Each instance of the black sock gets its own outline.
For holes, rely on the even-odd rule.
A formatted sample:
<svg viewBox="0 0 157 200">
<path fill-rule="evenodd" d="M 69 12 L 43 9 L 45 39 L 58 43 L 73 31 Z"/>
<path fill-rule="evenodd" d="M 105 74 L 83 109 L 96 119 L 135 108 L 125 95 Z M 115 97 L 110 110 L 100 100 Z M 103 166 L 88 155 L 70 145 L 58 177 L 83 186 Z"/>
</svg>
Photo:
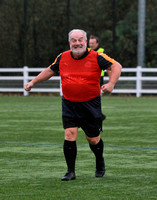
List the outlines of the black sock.
<svg viewBox="0 0 157 200">
<path fill-rule="evenodd" d="M 95 145 L 89 144 L 90 148 L 93 152 L 94 153 L 96 158 L 96 162 L 102 160 L 103 160 L 103 151 L 104 145 L 102 139 L 100 139 L 100 141 Z"/>
<path fill-rule="evenodd" d="M 64 140 L 63 151 L 64 149 L 64 154 L 68 169 L 68 172 L 75 172 L 75 163 L 77 152 L 77 150 L 76 141 L 72 141 Z"/>
</svg>

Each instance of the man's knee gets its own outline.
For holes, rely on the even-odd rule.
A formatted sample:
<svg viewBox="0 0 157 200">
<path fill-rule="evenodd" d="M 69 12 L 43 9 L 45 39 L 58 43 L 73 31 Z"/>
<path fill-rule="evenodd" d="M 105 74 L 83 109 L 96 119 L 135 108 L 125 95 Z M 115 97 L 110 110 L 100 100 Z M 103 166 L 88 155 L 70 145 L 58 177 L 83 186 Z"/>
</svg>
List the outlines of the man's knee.
<svg viewBox="0 0 157 200">
<path fill-rule="evenodd" d="M 100 140 L 100 134 L 99 136 L 90 138 L 91 137 L 86 136 L 87 140 L 88 140 L 89 144 L 94 145 L 96 145 Z"/>
<path fill-rule="evenodd" d="M 65 130 L 65 140 L 71 141 L 75 141 L 77 138 L 77 133 L 78 129 L 76 128 L 68 128 L 66 129 Z"/>
</svg>

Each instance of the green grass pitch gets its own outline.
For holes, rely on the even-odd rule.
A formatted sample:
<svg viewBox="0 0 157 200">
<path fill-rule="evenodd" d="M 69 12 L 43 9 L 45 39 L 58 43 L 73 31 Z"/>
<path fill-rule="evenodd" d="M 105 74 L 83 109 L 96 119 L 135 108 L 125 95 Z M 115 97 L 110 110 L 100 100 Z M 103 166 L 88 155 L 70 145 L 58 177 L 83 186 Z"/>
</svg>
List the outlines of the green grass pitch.
<svg viewBox="0 0 157 200">
<path fill-rule="evenodd" d="M 0 96 L 0 200 L 99 200 L 157 200 L 157 98 L 153 97 L 143 97 L 139 98 L 131 97 L 102 97 L 102 103 L 103 113 L 107 115 L 107 119 L 103 122 L 103 131 L 100 135 L 104 141 L 104 155 L 106 163 L 106 175 L 102 178 L 94 178 L 95 166 L 94 156 L 90 150 L 82 130 L 79 130 L 77 142 L 78 148 L 78 154 L 76 164 L 76 174 L 77 178 L 75 181 L 63 182 L 60 179 L 66 171 L 66 166 L 63 154 L 63 149 L 64 131 L 62 127 L 61 112 L 61 97 L 31 96 L 27 97 L 15 96 Z"/>
</svg>

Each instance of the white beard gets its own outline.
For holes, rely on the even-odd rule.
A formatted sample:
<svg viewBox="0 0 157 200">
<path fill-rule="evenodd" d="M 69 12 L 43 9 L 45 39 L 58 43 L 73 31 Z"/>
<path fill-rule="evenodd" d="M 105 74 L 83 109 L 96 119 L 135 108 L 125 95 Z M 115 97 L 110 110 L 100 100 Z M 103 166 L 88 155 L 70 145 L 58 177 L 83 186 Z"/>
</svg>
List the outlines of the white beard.
<svg viewBox="0 0 157 200">
<path fill-rule="evenodd" d="M 70 45 L 70 48 L 73 54 L 76 55 L 80 55 L 86 51 L 87 45 L 86 43 L 84 47 L 83 46 L 81 50 L 76 50 L 78 49 L 72 48 Z"/>
</svg>

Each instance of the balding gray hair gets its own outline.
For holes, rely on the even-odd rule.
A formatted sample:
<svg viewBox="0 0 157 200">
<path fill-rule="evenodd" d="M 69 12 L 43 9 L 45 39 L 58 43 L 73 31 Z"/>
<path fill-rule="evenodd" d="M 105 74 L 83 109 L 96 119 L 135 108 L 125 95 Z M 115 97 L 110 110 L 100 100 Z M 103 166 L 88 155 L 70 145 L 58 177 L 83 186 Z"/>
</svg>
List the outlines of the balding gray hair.
<svg viewBox="0 0 157 200">
<path fill-rule="evenodd" d="M 72 33 L 80 31 L 83 33 L 85 40 L 87 40 L 87 34 L 84 30 L 80 29 L 74 29 L 70 31 L 68 35 L 68 40 L 70 43 L 70 37 Z"/>
</svg>

